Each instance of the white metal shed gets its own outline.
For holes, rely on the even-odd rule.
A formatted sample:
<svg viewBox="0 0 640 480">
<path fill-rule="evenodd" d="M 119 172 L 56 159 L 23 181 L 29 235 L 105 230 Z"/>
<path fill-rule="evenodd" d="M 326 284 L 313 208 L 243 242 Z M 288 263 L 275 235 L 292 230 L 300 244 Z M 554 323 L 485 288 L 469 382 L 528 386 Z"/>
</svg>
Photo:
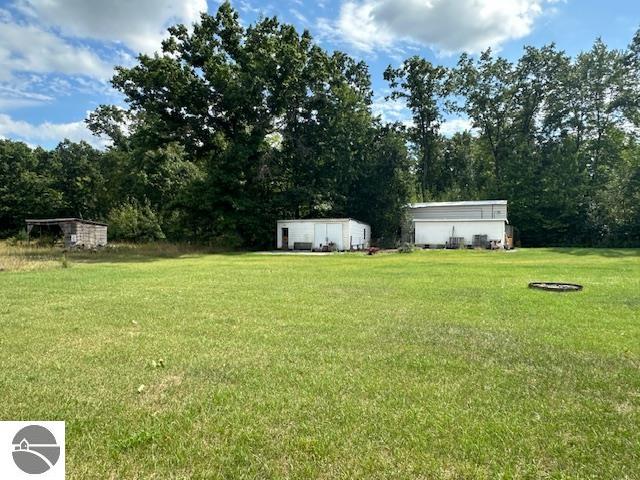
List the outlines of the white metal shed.
<svg viewBox="0 0 640 480">
<path fill-rule="evenodd" d="M 449 245 L 452 239 L 461 239 L 462 245 L 472 245 L 474 238 L 482 238 L 488 242 L 493 242 L 502 247 L 510 248 L 512 244 L 511 228 L 508 224 L 507 200 L 489 200 L 481 201 L 433 202 L 410 204 L 409 211 L 414 227 L 414 241 L 415 245 L 442 246 Z"/>
<path fill-rule="evenodd" d="M 287 250 L 320 250 L 331 247 L 336 250 L 348 250 L 368 248 L 371 236 L 371 229 L 368 224 L 349 218 L 334 218 L 332 219 L 303 219 L 281 220 L 277 221 L 277 248 Z"/>
</svg>

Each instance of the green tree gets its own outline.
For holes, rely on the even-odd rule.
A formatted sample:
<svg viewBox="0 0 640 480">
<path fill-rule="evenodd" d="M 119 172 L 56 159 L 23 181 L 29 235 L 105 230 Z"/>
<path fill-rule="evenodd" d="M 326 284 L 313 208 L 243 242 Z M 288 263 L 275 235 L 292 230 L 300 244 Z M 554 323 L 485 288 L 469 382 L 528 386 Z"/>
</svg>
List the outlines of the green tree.
<svg viewBox="0 0 640 480">
<path fill-rule="evenodd" d="M 351 216 L 360 219 L 364 219 L 371 225 L 373 237 L 379 245 L 391 247 L 396 246 L 400 240 L 407 204 L 414 195 L 414 179 L 411 173 L 409 157 L 407 152 L 406 139 L 399 125 L 389 125 L 376 127 L 374 138 L 369 146 L 370 162 L 352 198 L 357 199 L 357 203 L 353 207 Z"/>
<path fill-rule="evenodd" d="M 50 154 L 39 148 L 32 149 L 22 142 L 16 142 L 9 140 L 0 140 L 0 235 L 9 235 L 24 227 L 25 218 L 44 217 L 49 216 L 58 212 L 63 204 L 63 193 L 56 189 L 55 181 L 49 168 Z"/>
<path fill-rule="evenodd" d="M 111 83 L 126 96 L 129 107 L 127 111 L 103 105 L 89 119 L 90 129 L 111 136 L 115 148 L 127 152 L 129 173 L 125 190 L 141 201 L 146 200 L 158 211 L 166 231 L 198 238 L 235 238 L 246 245 L 258 245 L 271 238 L 275 220 L 280 216 L 349 215 L 360 208 L 357 191 L 372 163 L 370 146 L 376 134 L 371 111 L 371 85 L 366 65 L 338 52 L 330 55 L 314 44 L 308 32 L 299 34 L 293 26 L 281 24 L 274 18 L 266 18 L 246 28 L 242 26 L 235 11 L 225 2 L 214 16 L 204 14 L 192 30 L 180 25 L 171 28 L 161 51 L 152 56 L 140 55 L 137 64 L 130 68 L 119 67 Z"/>
<path fill-rule="evenodd" d="M 105 188 L 101 170 L 101 162 L 102 154 L 85 142 L 75 143 L 65 139 L 51 153 L 49 170 L 54 177 L 54 188 L 62 195 L 63 203 L 57 210 L 58 215 L 85 218 L 102 218 L 106 216 L 108 206 L 104 205 Z"/>
<path fill-rule="evenodd" d="M 436 164 L 438 132 L 441 119 L 441 106 L 448 93 L 447 70 L 442 67 L 433 65 L 425 59 L 415 56 L 406 60 L 399 68 L 395 69 L 388 67 L 384 74 L 384 78 L 388 81 L 392 92 L 389 98 L 393 100 L 403 99 L 412 114 L 413 124 L 408 130 L 410 139 L 415 147 L 417 156 L 419 160 L 417 167 L 418 183 L 422 199 L 425 200 L 438 193 L 438 180 Z"/>
</svg>

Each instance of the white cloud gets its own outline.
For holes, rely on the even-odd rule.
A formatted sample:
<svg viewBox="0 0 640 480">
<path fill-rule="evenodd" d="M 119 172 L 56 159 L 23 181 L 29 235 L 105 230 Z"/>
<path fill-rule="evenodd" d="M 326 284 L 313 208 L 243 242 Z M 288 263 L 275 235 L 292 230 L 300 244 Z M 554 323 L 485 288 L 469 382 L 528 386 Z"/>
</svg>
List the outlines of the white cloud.
<svg viewBox="0 0 640 480">
<path fill-rule="evenodd" d="M 87 48 L 73 45 L 61 38 L 34 25 L 23 25 L 15 23 L 0 23 L 0 81 L 10 80 L 15 72 L 27 72 L 44 73 L 55 72 L 59 73 L 83 75 L 101 79 L 110 77 L 112 73 L 112 67 L 93 52 Z"/>
<path fill-rule="evenodd" d="M 8 22 L 12 20 L 12 16 L 10 12 L 11 11 L 5 10 L 7 9 L 0 8 L 0 22 Z"/>
<path fill-rule="evenodd" d="M 16 138 L 31 144 L 50 146 L 65 138 L 75 141 L 84 140 L 100 148 L 107 144 L 105 140 L 94 137 L 81 120 L 64 123 L 32 123 L 14 118 L 8 114 L 9 110 L 46 104 L 60 98 L 80 93 L 90 95 L 117 96 L 106 80 L 113 76 L 113 64 L 130 65 L 133 61 L 132 53 L 143 52 L 148 53 L 158 50 L 169 26 L 178 23 L 191 24 L 199 20 L 201 11 L 207 11 L 207 0 L 10 0 L 0 7 L 0 113 L 0 137 Z"/>
<path fill-rule="evenodd" d="M 304 15 L 298 10 L 294 8 L 292 8 L 291 10 L 290 8 L 290 13 L 303 24 L 307 24 L 309 23 L 308 18 Z"/>
<path fill-rule="evenodd" d="M 389 123 L 399 122 L 408 126 L 412 124 L 411 113 L 405 104 L 404 100 L 400 99 L 387 99 L 383 96 L 376 96 L 372 103 L 372 111 L 374 115 L 379 115 L 384 122 L 391 122 Z"/>
<path fill-rule="evenodd" d="M 467 131 L 474 133 L 473 125 L 471 120 L 467 118 L 452 118 L 446 120 L 441 123 L 440 128 L 440 132 L 443 136 L 447 137 L 451 137 L 456 133 Z"/>
<path fill-rule="evenodd" d="M 0 110 L 7 110 L 38 105 L 49 102 L 54 98 L 50 96 L 42 93 L 28 91 L 6 84 L 7 85 L 0 84 Z"/>
<path fill-rule="evenodd" d="M 372 102 L 372 111 L 375 115 L 379 115 L 383 122 L 393 123 L 397 122 L 411 128 L 414 124 L 411 112 L 406 106 L 405 101 L 401 99 L 388 99 L 383 95 L 377 95 Z M 440 123 L 439 132 L 442 135 L 449 138 L 455 134 L 460 132 L 469 131 L 474 135 L 477 131 L 473 126 L 473 122 L 469 118 L 459 117 L 446 118 Z"/>
<path fill-rule="evenodd" d="M 342 40 L 363 51 L 390 50 L 399 42 L 417 43 L 429 46 L 442 53 L 449 53 L 462 51 L 478 52 L 488 47 L 499 48 L 505 41 L 524 37 L 532 31 L 536 19 L 543 14 L 545 6 L 558 0 L 357 0 L 350 0 L 343 3 L 338 19 L 330 25 L 338 31 Z M 320 21 L 319 28 L 323 31 L 327 31 L 326 21 Z"/>
<path fill-rule="evenodd" d="M 199 19 L 200 12 L 207 11 L 207 0 L 50 0 L 21 0 L 19 6 L 28 16 L 47 26 L 60 29 L 65 35 L 83 38 L 89 38 L 113 42 L 123 43 L 136 52 L 152 52 L 159 49 L 161 40 L 166 36 L 166 27 L 178 23 L 191 24 Z"/>
<path fill-rule="evenodd" d="M 87 129 L 84 121 L 71 122 L 67 123 L 55 123 L 45 122 L 36 125 L 22 120 L 16 120 L 6 114 L 0 113 L 0 138 L 10 138 L 22 140 L 31 145 L 43 145 L 47 146 L 53 143 L 57 143 L 66 138 L 73 141 L 79 141 L 83 140 L 91 144 L 95 147 L 103 148 L 109 143 L 104 139 L 96 137 Z"/>
<path fill-rule="evenodd" d="M 0 111 L 8 111 L 31 107 L 43 106 L 56 100 L 79 93 L 86 95 L 99 95 L 106 101 L 120 101 L 121 97 L 107 82 L 78 75 L 63 75 L 47 73 L 39 74 L 28 72 L 24 73 L 12 72 L 10 80 L 0 81 Z"/>
<path fill-rule="evenodd" d="M 339 32 L 343 35 L 344 39 L 360 50 L 369 52 L 381 46 L 384 49 L 388 49 L 394 41 L 394 36 L 392 32 L 377 21 L 375 17 L 375 10 L 378 5 L 374 2 L 365 2 L 358 4 L 351 2 L 347 2 L 343 4 L 336 26 Z"/>
</svg>

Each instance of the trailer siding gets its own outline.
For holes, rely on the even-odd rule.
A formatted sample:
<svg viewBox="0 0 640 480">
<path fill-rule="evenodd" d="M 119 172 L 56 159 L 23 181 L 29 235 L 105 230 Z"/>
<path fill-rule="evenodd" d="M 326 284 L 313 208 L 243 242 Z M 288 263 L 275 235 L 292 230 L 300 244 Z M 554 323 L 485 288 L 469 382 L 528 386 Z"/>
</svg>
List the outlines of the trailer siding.
<svg viewBox="0 0 640 480">
<path fill-rule="evenodd" d="M 412 208 L 412 215 L 415 220 L 421 219 L 428 220 L 500 220 L 507 221 L 507 205 L 472 205 L 470 206 L 444 206 L 416 207 Z"/>
<path fill-rule="evenodd" d="M 501 220 L 467 221 L 425 221 L 415 220 L 415 243 L 419 245 L 446 245 L 449 241 L 450 237 L 463 237 L 466 245 L 470 245 L 472 241 L 473 235 L 488 235 L 488 241 L 504 241 L 505 235 L 505 222 Z"/>
<path fill-rule="evenodd" d="M 488 242 L 500 242 L 501 247 L 509 244 L 506 229 L 508 222 L 508 206 L 506 200 L 485 200 L 483 201 L 440 202 L 417 203 L 409 206 L 409 210 L 413 224 L 415 244 L 420 245 L 441 246 L 453 243 L 453 239 L 458 239 L 462 238 L 465 245 L 472 245 L 474 235 L 486 235 Z"/>
</svg>

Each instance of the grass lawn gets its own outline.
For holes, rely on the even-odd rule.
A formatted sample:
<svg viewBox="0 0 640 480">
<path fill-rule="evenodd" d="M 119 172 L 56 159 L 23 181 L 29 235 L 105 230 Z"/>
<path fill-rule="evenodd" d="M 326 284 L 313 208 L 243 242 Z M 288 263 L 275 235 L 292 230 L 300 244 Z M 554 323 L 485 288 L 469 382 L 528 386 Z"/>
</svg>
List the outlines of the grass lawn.
<svg viewBox="0 0 640 480">
<path fill-rule="evenodd" d="M 0 420 L 66 420 L 67 478 L 301 478 L 449 478 L 553 478 L 640 479 L 640 250 L 521 250 L 514 252 L 435 251 L 371 256 L 348 254 L 321 256 L 181 253 L 179 249 L 156 253 L 132 249 L 69 257 L 69 269 L 51 255 L 45 268 L 0 272 Z M 530 290 L 526 283 L 536 280 L 566 281 L 585 284 L 583 292 L 561 294 Z"/>
</svg>

